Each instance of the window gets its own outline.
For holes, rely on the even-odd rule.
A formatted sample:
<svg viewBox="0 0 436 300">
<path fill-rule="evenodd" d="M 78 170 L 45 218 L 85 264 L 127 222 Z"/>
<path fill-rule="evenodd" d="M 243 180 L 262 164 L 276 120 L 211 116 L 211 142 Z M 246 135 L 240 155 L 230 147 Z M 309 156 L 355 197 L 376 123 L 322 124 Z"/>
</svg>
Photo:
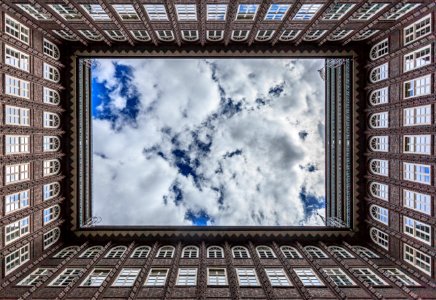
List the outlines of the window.
<svg viewBox="0 0 436 300">
<path fill-rule="evenodd" d="M 407 135 L 405 136 L 404 137 L 404 153 L 425 154 L 430 155 L 431 153 L 431 135 Z"/>
<path fill-rule="evenodd" d="M 297 259 L 302 258 L 301 254 L 293 247 L 289 246 L 281 246 L 280 248 L 284 256 L 289 259 Z"/>
<path fill-rule="evenodd" d="M 357 41 L 364 40 L 369 38 L 378 32 L 380 31 L 378 30 L 370 29 L 366 29 L 368 30 L 365 30 L 356 34 L 352 37 L 352 40 Z"/>
<path fill-rule="evenodd" d="M 374 106 L 377 105 L 388 103 L 389 95 L 389 90 L 388 86 L 383 88 L 372 91 L 369 98 L 370 98 L 370 104 Z"/>
<path fill-rule="evenodd" d="M 45 281 L 48 277 L 52 274 L 53 270 L 52 268 L 37 268 L 17 284 L 19 286 L 34 286 Z"/>
<path fill-rule="evenodd" d="M 196 5 L 194 4 L 175 4 L 177 15 L 179 21 L 196 21 L 197 19 Z"/>
<path fill-rule="evenodd" d="M 6 165 L 5 168 L 5 183 L 8 184 L 20 182 L 29 180 L 29 173 L 30 163 L 21 163 L 23 164 Z"/>
<path fill-rule="evenodd" d="M 60 78 L 60 74 L 58 69 L 46 63 L 44 63 L 44 79 L 46 79 L 48 80 L 56 83 L 59 82 Z"/>
<path fill-rule="evenodd" d="M 44 250 L 55 244 L 59 239 L 60 237 L 60 229 L 57 227 L 54 228 L 43 235 L 43 248 Z"/>
<path fill-rule="evenodd" d="M 5 64 L 9 65 L 24 71 L 29 72 L 29 60 L 30 62 L 29 55 L 28 55 L 14 48 L 7 45 L 5 45 Z"/>
<path fill-rule="evenodd" d="M 207 284 L 213 286 L 226 286 L 228 285 L 226 273 L 226 269 L 224 268 L 208 268 L 208 280 Z"/>
<path fill-rule="evenodd" d="M 44 111 L 43 114 L 44 129 L 45 128 L 59 128 L 60 124 L 60 119 L 58 114 Z"/>
<path fill-rule="evenodd" d="M 103 36 L 97 32 L 96 32 L 92 30 L 78 30 L 83 36 L 89 40 L 94 41 L 99 41 L 103 40 Z"/>
<path fill-rule="evenodd" d="M 233 30 L 232 33 L 231 39 L 234 41 L 243 41 L 247 39 L 248 38 L 249 30 Z"/>
<path fill-rule="evenodd" d="M 329 40 L 334 41 L 341 40 L 343 39 L 353 32 L 353 30 L 335 30 L 328 38 Z"/>
<path fill-rule="evenodd" d="M 370 170 L 373 174 L 383 176 L 388 176 L 389 174 L 389 162 L 386 160 L 373 159 L 371 160 L 370 161 Z"/>
<path fill-rule="evenodd" d="M 43 200 L 46 201 L 55 197 L 59 195 L 60 191 L 60 184 L 57 182 L 52 182 L 54 183 L 46 184 L 43 187 Z"/>
<path fill-rule="evenodd" d="M 186 41 L 197 41 L 199 39 L 198 32 L 197 30 L 182 30 L 182 38 Z"/>
<path fill-rule="evenodd" d="M 7 275 L 21 266 L 28 261 L 29 261 L 30 257 L 30 244 L 27 244 L 22 247 L 12 252 L 5 257 L 5 274 Z"/>
<path fill-rule="evenodd" d="M 403 16 L 408 13 L 412 10 L 420 5 L 419 3 L 415 4 L 413 4 L 401 3 L 402 6 L 398 8 L 396 8 L 387 14 L 385 15 L 384 19 L 389 20 L 397 20 Z"/>
<path fill-rule="evenodd" d="M 236 18 L 236 20 L 254 20 L 259 6 L 258 4 L 239 4 L 237 13 Z"/>
<path fill-rule="evenodd" d="M 360 246 L 352 246 L 353 250 L 354 250 L 361 256 L 363 256 L 369 258 L 379 258 L 379 256 L 372 251 L 364 247 Z"/>
<path fill-rule="evenodd" d="M 431 123 L 431 105 L 428 105 L 424 106 L 419 106 L 415 107 L 407 108 L 404 109 L 404 114 L 403 125 L 406 126 L 426 125 L 430 125 Z"/>
<path fill-rule="evenodd" d="M 389 249 L 389 235 L 384 232 L 373 227 L 373 228 L 370 229 L 370 236 L 373 241 L 378 245 L 387 250 Z"/>
<path fill-rule="evenodd" d="M 312 246 L 306 246 L 304 248 L 312 258 L 320 258 L 318 259 L 328 258 L 326 254 L 320 249 L 318 247 Z"/>
<path fill-rule="evenodd" d="M 137 15 L 136 11 L 133 6 L 134 5 L 126 4 L 114 4 L 116 5 L 112 5 L 112 6 L 122 20 L 127 21 L 132 21 L 139 20 L 139 16 Z"/>
<path fill-rule="evenodd" d="M 265 269 L 265 271 L 272 286 L 291 286 L 291 284 L 287 276 L 282 268 L 267 268 L 269 269 Z"/>
<path fill-rule="evenodd" d="M 372 182 L 370 185 L 370 191 L 371 195 L 382 200 L 388 201 L 389 199 L 389 189 L 388 185 L 379 183 L 377 182 Z"/>
<path fill-rule="evenodd" d="M 5 74 L 5 94 L 8 95 L 29 99 L 30 87 L 30 82 Z M 12 106 L 8 106 L 6 107 L 10 107 Z M 27 111 L 29 111 L 28 108 Z"/>
<path fill-rule="evenodd" d="M 219 41 L 223 39 L 224 30 L 208 30 L 207 33 L 207 39 L 211 41 Z"/>
<path fill-rule="evenodd" d="M 289 4 L 271 4 L 265 17 L 265 20 L 269 20 L 278 21 L 283 20 L 290 6 Z"/>
<path fill-rule="evenodd" d="M 416 192 L 405 189 L 403 191 L 403 199 L 404 207 L 406 207 L 417 211 L 423 213 L 427 215 L 431 215 L 431 196 L 426 194 Z"/>
<path fill-rule="evenodd" d="M 195 268 L 179 268 L 178 273 L 177 282 L 176 280 L 176 285 L 181 286 L 195 286 L 197 282 L 197 269 Z"/>
<path fill-rule="evenodd" d="M 236 268 L 236 272 L 238 277 L 239 285 L 242 286 L 259 286 L 258 280 L 255 271 L 255 269 L 251 268 Z"/>
<path fill-rule="evenodd" d="M 428 95 L 431 93 L 431 76 L 430 74 L 425 76 L 414 79 L 407 81 L 404 82 L 404 99 L 421 96 Z"/>
<path fill-rule="evenodd" d="M 306 41 L 313 41 L 318 39 L 322 36 L 328 31 L 326 30 L 309 30 L 306 34 L 303 39 Z"/>
<path fill-rule="evenodd" d="M 144 7 L 148 16 L 151 21 L 166 21 L 169 19 L 168 18 L 164 5 L 158 4 L 147 4 L 149 5 L 144 5 Z"/>
<path fill-rule="evenodd" d="M 408 276 L 400 270 L 397 268 L 382 268 L 383 271 L 393 277 L 397 280 L 401 281 L 404 285 L 409 286 L 419 286 L 421 285 Z"/>
<path fill-rule="evenodd" d="M 49 286 L 67 286 L 75 280 L 80 277 L 80 276 L 83 271 L 83 269 L 77 268 L 66 268 L 62 273 L 51 282 L 50 282 Z"/>
<path fill-rule="evenodd" d="M 24 191 L 23 191 L 11 194 L 5 196 L 5 215 L 27 207 L 29 206 L 30 196 L 30 190 L 26 190 Z"/>
<path fill-rule="evenodd" d="M 425 273 L 429 275 L 431 275 L 431 257 L 428 255 L 406 244 L 404 244 L 404 260 Z"/>
<path fill-rule="evenodd" d="M 385 8 L 387 4 L 381 3 L 375 3 L 373 4 L 367 3 L 362 6 L 362 7 L 358 9 L 356 13 L 355 12 L 351 18 L 351 20 L 359 20 L 363 21 L 365 20 L 369 20 L 375 16 L 377 14 L 383 9 Z"/>
<path fill-rule="evenodd" d="M 104 31 L 112 40 L 117 41 L 126 41 L 127 39 L 120 30 L 106 30 Z"/>
<path fill-rule="evenodd" d="M 35 19 L 39 21 L 42 21 L 51 20 L 51 18 L 49 14 L 44 13 L 44 12 L 41 7 L 37 4 L 16 4 L 18 7 L 27 13 Z"/>
<path fill-rule="evenodd" d="M 323 5 L 321 4 L 303 4 L 299 10 L 294 17 L 293 20 L 296 20 L 307 21 L 312 19 Z"/>
<path fill-rule="evenodd" d="M 389 52 L 389 40 L 387 39 L 385 39 L 383 40 L 372 47 L 370 51 L 370 56 L 371 60 L 375 60 L 388 54 Z"/>
<path fill-rule="evenodd" d="M 58 151 L 60 148 L 60 139 L 56 136 L 44 136 L 43 139 L 43 151 L 46 152 L 51 152 Z"/>
<path fill-rule="evenodd" d="M 429 185 L 431 184 L 431 169 L 430 165 L 417 164 L 413 163 L 409 163 L 403 162 L 403 179 L 409 181 L 421 183 Z"/>
<path fill-rule="evenodd" d="M 403 67 L 405 72 L 420 68 L 427 65 L 431 64 L 431 45 L 426 46 L 404 55 L 404 65 Z"/>
<path fill-rule="evenodd" d="M 157 30 L 156 33 L 161 41 L 172 41 L 174 40 L 174 36 L 172 31 L 170 30 Z"/>
<path fill-rule="evenodd" d="M 343 18 L 355 5 L 356 4 L 354 4 L 335 3 L 329 8 L 323 18 L 325 20 L 339 20 Z"/>
<path fill-rule="evenodd" d="M 60 56 L 60 52 L 58 47 L 53 43 L 44 38 L 43 41 L 43 50 L 44 54 L 54 59 L 59 60 Z"/>
<path fill-rule="evenodd" d="M 29 45 L 30 41 L 30 33 L 29 28 L 12 18 L 7 15 L 5 15 L 5 33 L 15 38 L 28 45 Z"/>
<path fill-rule="evenodd" d="M 46 225 L 51 222 L 59 218 L 61 209 L 59 205 L 55 205 L 48 208 L 44 209 L 43 214 L 43 221 L 44 225 Z"/>
<path fill-rule="evenodd" d="M 133 286 L 134 283 L 139 274 L 140 270 L 141 269 L 135 268 L 122 268 L 121 271 L 116 279 L 113 283 L 112 286 Z"/>
<path fill-rule="evenodd" d="M 5 153 L 8 154 L 12 154 L 29 153 L 29 140 L 30 136 L 22 136 L 10 135 L 6 135 L 5 138 Z"/>
<path fill-rule="evenodd" d="M 131 256 L 131 258 L 147 258 L 150 252 L 151 248 L 148 246 L 140 246 L 135 249 Z"/>
<path fill-rule="evenodd" d="M 97 257 L 100 253 L 102 251 L 103 247 L 99 246 L 94 246 L 89 248 L 83 252 L 82 253 L 79 257 L 82 258 L 93 258 Z"/>
<path fill-rule="evenodd" d="M 354 268 L 350 270 L 352 270 L 356 276 L 364 282 L 372 286 L 379 286 L 388 285 L 383 280 L 370 269 L 368 268 Z"/>
<path fill-rule="evenodd" d="M 293 40 L 298 36 L 301 31 L 302 30 L 284 30 L 279 38 L 280 41 L 289 41 Z"/>
<path fill-rule="evenodd" d="M 354 258 L 354 256 L 348 252 L 348 251 L 341 247 L 337 246 L 332 246 L 328 247 L 330 251 L 331 251 L 338 256 L 345 259 L 352 258 Z"/>
<path fill-rule="evenodd" d="M 342 269 L 338 268 L 324 268 L 323 270 L 332 281 L 338 286 L 352 286 L 356 285 L 350 278 Z"/>
<path fill-rule="evenodd" d="M 321 281 L 311 268 L 298 268 L 293 270 L 295 271 L 295 272 L 304 286 L 324 286 L 323 282 Z"/>
<path fill-rule="evenodd" d="M 107 21 L 111 20 L 110 18 L 104 10 L 99 4 L 82 4 L 81 6 L 90 16 L 93 20 L 98 21 Z"/>
<path fill-rule="evenodd" d="M 58 174 L 60 170 L 60 163 L 58 159 L 54 159 L 52 160 L 44 160 L 43 165 L 43 176 L 49 176 Z"/>
<path fill-rule="evenodd" d="M 130 32 L 136 40 L 141 41 L 149 41 L 151 39 L 147 31 L 145 30 L 130 30 Z"/>
<path fill-rule="evenodd" d="M 160 248 L 156 256 L 158 258 L 172 258 L 174 254 L 174 247 L 172 246 L 164 246 Z"/>
<path fill-rule="evenodd" d="M 369 124 L 371 128 L 388 128 L 389 124 L 389 113 L 387 112 L 383 112 L 381 113 L 375 113 L 370 116 Z"/>
<path fill-rule="evenodd" d="M 44 103 L 56 105 L 59 105 L 60 103 L 60 96 L 58 92 L 52 89 L 45 87 L 43 87 L 43 97 Z"/>
<path fill-rule="evenodd" d="M 74 255 L 79 249 L 79 247 L 77 246 L 70 246 L 63 249 L 53 256 L 55 258 L 66 258 Z"/>
<path fill-rule="evenodd" d="M 374 136 L 370 138 L 369 143 L 369 147 L 372 151 L 381 152 L 388 152 L 389 150 L 389 137 L 387 136 Z"/>
<path fill-rule="evenodd" d="M 9 224 L 4 227 L 5 237 L 5 245 L 7 245 L 13 242 L 30 233 L 30 229 L 29 222 L 30 217 L 28 215 L 27 217 L 20 219 L 17 221 L 13 223 Z"/>
<path fill-rule="evenodd" d="M 125 251 L 126 251 L 127 247 L 123 246 L 115 246 L 117 247 L 113 247 L 105 256 L 105 258 L 109 258 L 114 259 L 114 258 L 118 259 L 121 258 Z"/>
<path fill-rule="evenodd" d="M 146 286 L 163 286 L 165 285 L 168 273 L 168 269 L 162 269 L 152 268 L 149 273 L 145 283 Z"/>
<path fill-rule="evenodd" d="M 388 209 L 381 207 L 377 205 L 371 205 L 370 208 L 370 214 L 372 218 L 386 225 L 388 225 L 389 221 L 389 213 Z"/>
<path fill-rule="evenodd" d="M 404 225 L 404 233 L 417 239 L 418 240 L 423 242 L 429 245 L 431 245 L 432 240 L 431 237 L 431 230 L 432 232 L 431 226 L 419 221 L 412 218 L 406 217 L 404 215 L 403 219 Z"/>
<path fill-rule="evenodd" d="M 227 4 L 207 4 L 207 20 L 210 21 L 225 21 L 226 17 L 227 8 Z"/>
<path fill-rule="evenodd" d="M 371 70 L 370 75 L 370 81 L 373 83 L 387 79 L 388 79 L 389 73 L 388 63 L 385 63 Z"/>
<path fill-rule="evenodd" d="M 273 30 L 259 30 L 256 35 L 255 39 L 258 41 L 266 41 L 271 39 L 275 31 Z"/>
<path fill-rule="evenodd" d="M 257 252 L 259 257 L 263 259 L 275 258 L 276 257 L 273 251 L 270 247 L 264 246 L 260 246 L 256 247 L 256 249 Z"/>
<path fill-rule="evenodd" d="M 194 246 L 188 246 L 184 248 L 182 254 L 182 258 L 198 258 L 199 254 L 199 250 L 198 247 Z"/>
<path fill-rule="evenodd" d="M 244 247 L 240 246 L 236 246 L 232 248 L 233 258 L 242 259 L 250 258 L 250 256 L 247 249 Z"/>
<path fill-rule="evenodd" d="M 218 246 L 210 246 L 207 250 L 207 258 L 224 258 L 224 252 L 222 248 Z"/>
<path fill-rule="evenodd" d="M 72 32 L 70 32 L 66 30 L 53 30 L 54 33 L 60 37 L 68 41 L 77 41 L 76 35 Z"/>
<path fill-rule="evenodd" d="M 68 21 L 77 21 L 82 19 L 80 15 L 75 8 L 73 8 L 66 4 L 50 4 L 49 6 L 54 10 L 64 19 Z"/>
<path fill-rule="evenodd" d="M 431 32 L 431 13 L 423 18 L 404 28 L 404 45 L 407 45 L 421 38 L 430 34 Z"/>
<path fill-rule="evenodd" d="M 100 268 L 94 268 L 90 274 L 87 277 L 81 284 L 81 286 L 87 286 L 96 287 L 101 286 L 109 274 L 111 270 L 112 269 Z"/>
</svg>

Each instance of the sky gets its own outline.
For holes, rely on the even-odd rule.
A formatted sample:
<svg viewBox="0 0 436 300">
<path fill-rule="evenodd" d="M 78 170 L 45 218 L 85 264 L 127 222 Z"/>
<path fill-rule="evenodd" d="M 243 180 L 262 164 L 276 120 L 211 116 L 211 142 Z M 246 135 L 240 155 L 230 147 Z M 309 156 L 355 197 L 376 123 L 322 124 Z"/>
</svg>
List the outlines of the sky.
<svg viewBox="0 0 436 300">
<path fill-rule="evenodd" d="M 118 225 L 271 226 L 323 225 L 320 215 L 325 215 L 325 107 L 324 84 L 317 71 L 324 66 L 324 59 L 178 59 L 168 58 L 130 59 L 95 59 L 92 69 L 93 214 L 103 219 L 99 225 Z"/>
</svg>

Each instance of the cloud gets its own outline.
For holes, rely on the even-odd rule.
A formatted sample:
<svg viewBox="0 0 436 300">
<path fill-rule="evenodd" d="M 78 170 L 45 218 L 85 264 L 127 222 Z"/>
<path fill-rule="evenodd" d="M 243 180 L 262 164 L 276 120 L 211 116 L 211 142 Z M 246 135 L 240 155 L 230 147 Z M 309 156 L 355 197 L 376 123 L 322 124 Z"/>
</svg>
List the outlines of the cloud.
<svg viewBox="0 0 436 300">
<path fill-rule="evenodd" d="M 320 224 L 320 220 L 300 197 L 301 191 L 318 201 L 316 209 L 320 209 L 325 198 L 324 183 L 324 84 L 316 71 L 324 65 L 322 60 L 257 59 L 127 59 L 115 60 L 99 59 L 92 72 L 93 80 L 104 85 L 106 92 L 93 116 L 93 189 L 94 213 L 103 219 L 102 224 L 125 225 L 278 225 Z"/>
</svg>

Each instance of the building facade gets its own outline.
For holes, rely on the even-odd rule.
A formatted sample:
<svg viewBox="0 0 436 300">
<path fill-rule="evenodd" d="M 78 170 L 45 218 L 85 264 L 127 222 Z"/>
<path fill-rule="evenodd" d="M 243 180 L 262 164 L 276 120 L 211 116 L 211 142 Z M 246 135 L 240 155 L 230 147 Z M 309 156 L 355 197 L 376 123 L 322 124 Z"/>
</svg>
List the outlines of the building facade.
<svg viewBox="0 0 436 300">
<path fill-rule="evenodd" d="M 435 3 L 431 1 L 317 1 L 212 1 L 30 0 L 3 0 L 0 5 L 0 227 L 0 299 L 59 299 L 63 298 L 158 299 L 434 299 L 435 281 L 436 130 L 435 65 Z M 331 105 L 329 117 L 336 116 L 330 128 L 329 167 L 327 217 L 343 225 L 322 228 L 230 229 L 170 229 L 92 227 L 92 203 L 83 200 L 90 191 L 88 150 L 77 146 L 86 144 L 89 115 L 82 104 L 89 100 L 89 59 L 96 55 L 117 56 L 242 56 L 326 57 L 326 65 L 323 74 Z M 338 63 L 338 58 L 345 57 L 347 63 Z M 347 128 L 346 117 L 352 118 Z"/>
</svg>

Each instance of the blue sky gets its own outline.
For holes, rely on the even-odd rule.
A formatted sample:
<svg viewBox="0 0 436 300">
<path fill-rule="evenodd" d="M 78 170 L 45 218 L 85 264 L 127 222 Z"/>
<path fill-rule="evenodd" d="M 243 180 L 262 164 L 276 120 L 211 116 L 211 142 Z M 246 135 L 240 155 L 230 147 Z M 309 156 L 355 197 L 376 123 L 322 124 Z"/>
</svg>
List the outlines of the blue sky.
<svg viewBox="0 0 436 300">
<path fill-rule="evenodd" d="M 324 117 L 324 83 L 316 71 L 323 66 L 324 60 L 252 59 L 99 59 L 94 62 L 92 74 L 93 160 L 93 197 L 94 215 L 102 217 L 102 225 L 213 225 L 230 226 L 253 225 L 323 225 L 317 214 L 325 215 Z"/>
</svg>

